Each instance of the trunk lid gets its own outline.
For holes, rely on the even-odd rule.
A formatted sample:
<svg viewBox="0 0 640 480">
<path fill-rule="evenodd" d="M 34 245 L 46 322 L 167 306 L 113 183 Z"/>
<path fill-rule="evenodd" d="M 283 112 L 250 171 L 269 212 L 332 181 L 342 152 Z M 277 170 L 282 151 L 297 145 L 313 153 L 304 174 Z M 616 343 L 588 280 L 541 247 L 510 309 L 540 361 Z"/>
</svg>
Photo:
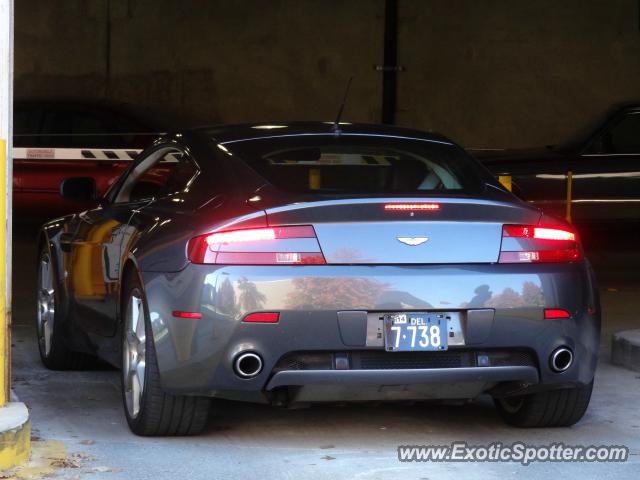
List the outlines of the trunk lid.
<svg viewBox="0 0 640 480">
<path fill-rule="evenodd" d="M 422 198 L 364 198 L 300 202 L 265 209 L 268 225 L 313 225 L 321 249 L 328 264 L 435 264 L 490 263 L 497 262 L 500 252 L 503 224 L 536 224 L 541 214 L 537 210 L 523 204 L 473 198 Z M 418 204 L 431 203 L 439 205 L 439 210 L 385 210 L 385 204 Z"/>
</svg>

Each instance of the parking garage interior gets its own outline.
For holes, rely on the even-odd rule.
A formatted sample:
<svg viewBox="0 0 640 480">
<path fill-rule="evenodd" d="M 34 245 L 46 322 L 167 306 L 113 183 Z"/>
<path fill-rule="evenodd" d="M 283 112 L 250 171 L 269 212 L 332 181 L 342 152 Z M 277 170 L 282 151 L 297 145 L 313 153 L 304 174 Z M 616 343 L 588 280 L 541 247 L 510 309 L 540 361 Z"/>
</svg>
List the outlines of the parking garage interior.
<svg viewBox="0 0 640 480">
<path fill-rule="evenodd" d="M 394 0 L 280 0 L 243 2 L 150 0 L 15 0 L 13 87 L 14 112 L 21 108 L 122 112 L 144 126 L 144 139 L 185 127 L 225 124 L 276 124 L 293 120 L 335 121 L 348 81 L 352 78 L 342 117 L 345 122 L 382 123 L 443 134 L 479 158 L 502 150 L 555 149 L 587 138 L 621 109 L 640 106 L 640 3 L 635 0 L 496 1 Z M 13 183 L 11 258 L 11 395 L 28 406 L 31 423 L 31 456 L 28 462 L 0 478 L 240 478 L 260 474 L 268 478 L 451 478 L 463 476 L 544 478 L 555 474 L 636 479 L 640 458 L 640 356 L 612 362 L 615 334 L 638 329 L 640 302 L 640 154 L 620 153 L 630 159 L 631 195 L 603 205 L 583 196 L 578 182 L 572 196 L 567 193 L 567 171 L 560 171 L 551 204 L 573 221 L 598 278 L 602 317 L 600 355 L 591 405 L 582 421 L 570 428 L 521 430 L 502 425 L 489 397 L 463 403 L 419 402 L 314 405 L 290 409 L 226 401 L 214 405 L 205 434 L 191 438 L 140 438 L 130 434 L 122 412 L 119 372 L 105 364 L 94 365 L 90 370 L 49 371 L 40 364 L 35 330 L 38 230 L 50 217 L 46 194 L 28 183 L 54 167 L 46 162 L 49 149 L 67 148 L 60 138 L 74 134 L 60 129 L 51 135 L 14 119 L 13 169 L 25 183 Z M 399 463 L 397 445 L 449 444 L 456 441 L 478 444 L 502 442 L 627 445 L 630 459 L 620 464 L 542 463 L 528 466 L 506 463 Z M 533 153 L 513 171 L 494 171 L 517 184 L 522 165 L 535 169 L 537 157 Z M 106 149 L 84 144 L 82 135 L 70 139 L 76 152 Z M 37 145 L 26 144 L 23 139 L 40 134 Z M 56 119 L 42 114 L 38 128 Z M 610 160 L 602 154 L 598 168 Z"/>
</svg>

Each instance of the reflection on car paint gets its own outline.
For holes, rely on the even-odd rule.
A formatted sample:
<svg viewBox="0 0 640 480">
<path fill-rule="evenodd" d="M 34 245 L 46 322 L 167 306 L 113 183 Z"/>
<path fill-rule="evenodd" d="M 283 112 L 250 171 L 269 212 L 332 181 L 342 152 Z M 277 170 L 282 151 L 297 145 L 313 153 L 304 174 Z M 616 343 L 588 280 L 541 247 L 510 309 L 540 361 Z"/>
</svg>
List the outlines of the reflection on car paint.
<svg viewBox="0 0 640 480">
<path fill-rule="evenodd" d="M 229 275 L 225 274 L 216 290 L 216 297 L 212 303 L 209 295 L 207 299 L 212 311 L 237 319 L 252 311 L 267 310 L 348 310 L 429 309 L 446 307 L 459 309 L 472 308 L 504 308 L 537 307 L 545 305 L 544 288 L 547 276 L 531 274 L 512 275 L 499 280 L 472 274 L 451 276 L 448 281 L 457 285 L 457 289 L 450 289 L 436 278 L 422 278 L 415 284 L 410 280 L 390 275 L 378 275 L 373 277 L 341 276 L 327 277 L 322 274 L 289 279 L 275 279 L 265 278 L 256 280 L 259 276 L 254 272 L 252 281 L 248 281 L 241 268 L 237 274 Z M 206 282 L 209 286 L 216 282 Z M 489 283 L 482 283 L 483 279 Z"/>
</svg>

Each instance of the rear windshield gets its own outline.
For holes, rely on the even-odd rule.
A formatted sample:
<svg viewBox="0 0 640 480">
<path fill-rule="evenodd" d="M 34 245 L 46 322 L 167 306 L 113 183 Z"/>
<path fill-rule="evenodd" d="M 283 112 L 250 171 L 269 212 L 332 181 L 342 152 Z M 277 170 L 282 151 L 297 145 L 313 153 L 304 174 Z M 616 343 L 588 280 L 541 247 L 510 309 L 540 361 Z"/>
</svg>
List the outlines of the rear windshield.
<svg viewBox="0 0 640 480">
<path fill-rule="evenodd" d="M 331 135 L 324 136 L 276 137 L 229 142 L 222 146 L 234 156 L 243 161 L 271 184 L 285 191 L 301 193 L 336 194 L 379 194 L 394 193 L 401 194 L 424 193 L 477 193 L 483 190 L 486 182 L 491 180 L 474 159 L 454 145 L 432 141 L 399 139 L 392 137 L 343 135 L 338 137 Z"/>
</svg>

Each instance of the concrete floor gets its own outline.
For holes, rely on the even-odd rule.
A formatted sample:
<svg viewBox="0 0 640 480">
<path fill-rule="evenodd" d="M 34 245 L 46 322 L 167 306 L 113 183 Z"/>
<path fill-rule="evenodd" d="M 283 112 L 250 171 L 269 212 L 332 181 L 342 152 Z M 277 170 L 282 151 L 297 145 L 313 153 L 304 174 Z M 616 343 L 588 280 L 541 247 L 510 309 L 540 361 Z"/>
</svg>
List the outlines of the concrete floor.
<svg viewBox="0 0 640 480">
<path fill-rule="evenodd" d="M 504 426 L 489 399 L 483 398 L 466 406 L 446 406 L 429 404 L 365 406 L 319 406 L 302 410 L 289 410 L 227 402 L 220 402 L 205 435 L 193 438 L 138 438 L 129 432 L 122 412 L 118 373 L 114 371 L 72 372 L 50 372 L 39 363 L 33 328 L 33 232 L 28 229 L 16 229 L 15 240 L 13 386 L 18 395 L 31 408 L 36 454 L 49 460 L 60 457 L 49 470 L 34 468 L 21 471 L 18 478 L 37 478 L 44 475 L 72 479 L 154 479 L 179 477 L 187 479 L 266 478 L 328 478 L 422 479 L 481 478 L 525 477 L 530 478 L 570 477 L 595 478 L 637 478 L 640 470 L 640 374 L 610 365 L 608 352 L 612 332 L 628 328 L 637 328 L 640 323 L 635 313 L 640 310 L 640 279 L 637 275 L 640 260 L 635 242 L 614 252 L 605 250 L 594 242 L 590 254 L 600 278 L 604 318 L 601 362 L 597 371 L 593 399 L 585 418 L 571 429 L 519 430 Z M 418 444 L 441 445 L 464 440 L 472 444 L 487 444 L 498 441 L 507 444 L 519 441 L 535 445 L 559 442 L 574 445 L 612 444 L 628 446 L 632 454 L 626 464 L 542 463 L 525 466 L 513 463 L 399 463 L 396 451 L 397 445 Z"/>
</svg>

